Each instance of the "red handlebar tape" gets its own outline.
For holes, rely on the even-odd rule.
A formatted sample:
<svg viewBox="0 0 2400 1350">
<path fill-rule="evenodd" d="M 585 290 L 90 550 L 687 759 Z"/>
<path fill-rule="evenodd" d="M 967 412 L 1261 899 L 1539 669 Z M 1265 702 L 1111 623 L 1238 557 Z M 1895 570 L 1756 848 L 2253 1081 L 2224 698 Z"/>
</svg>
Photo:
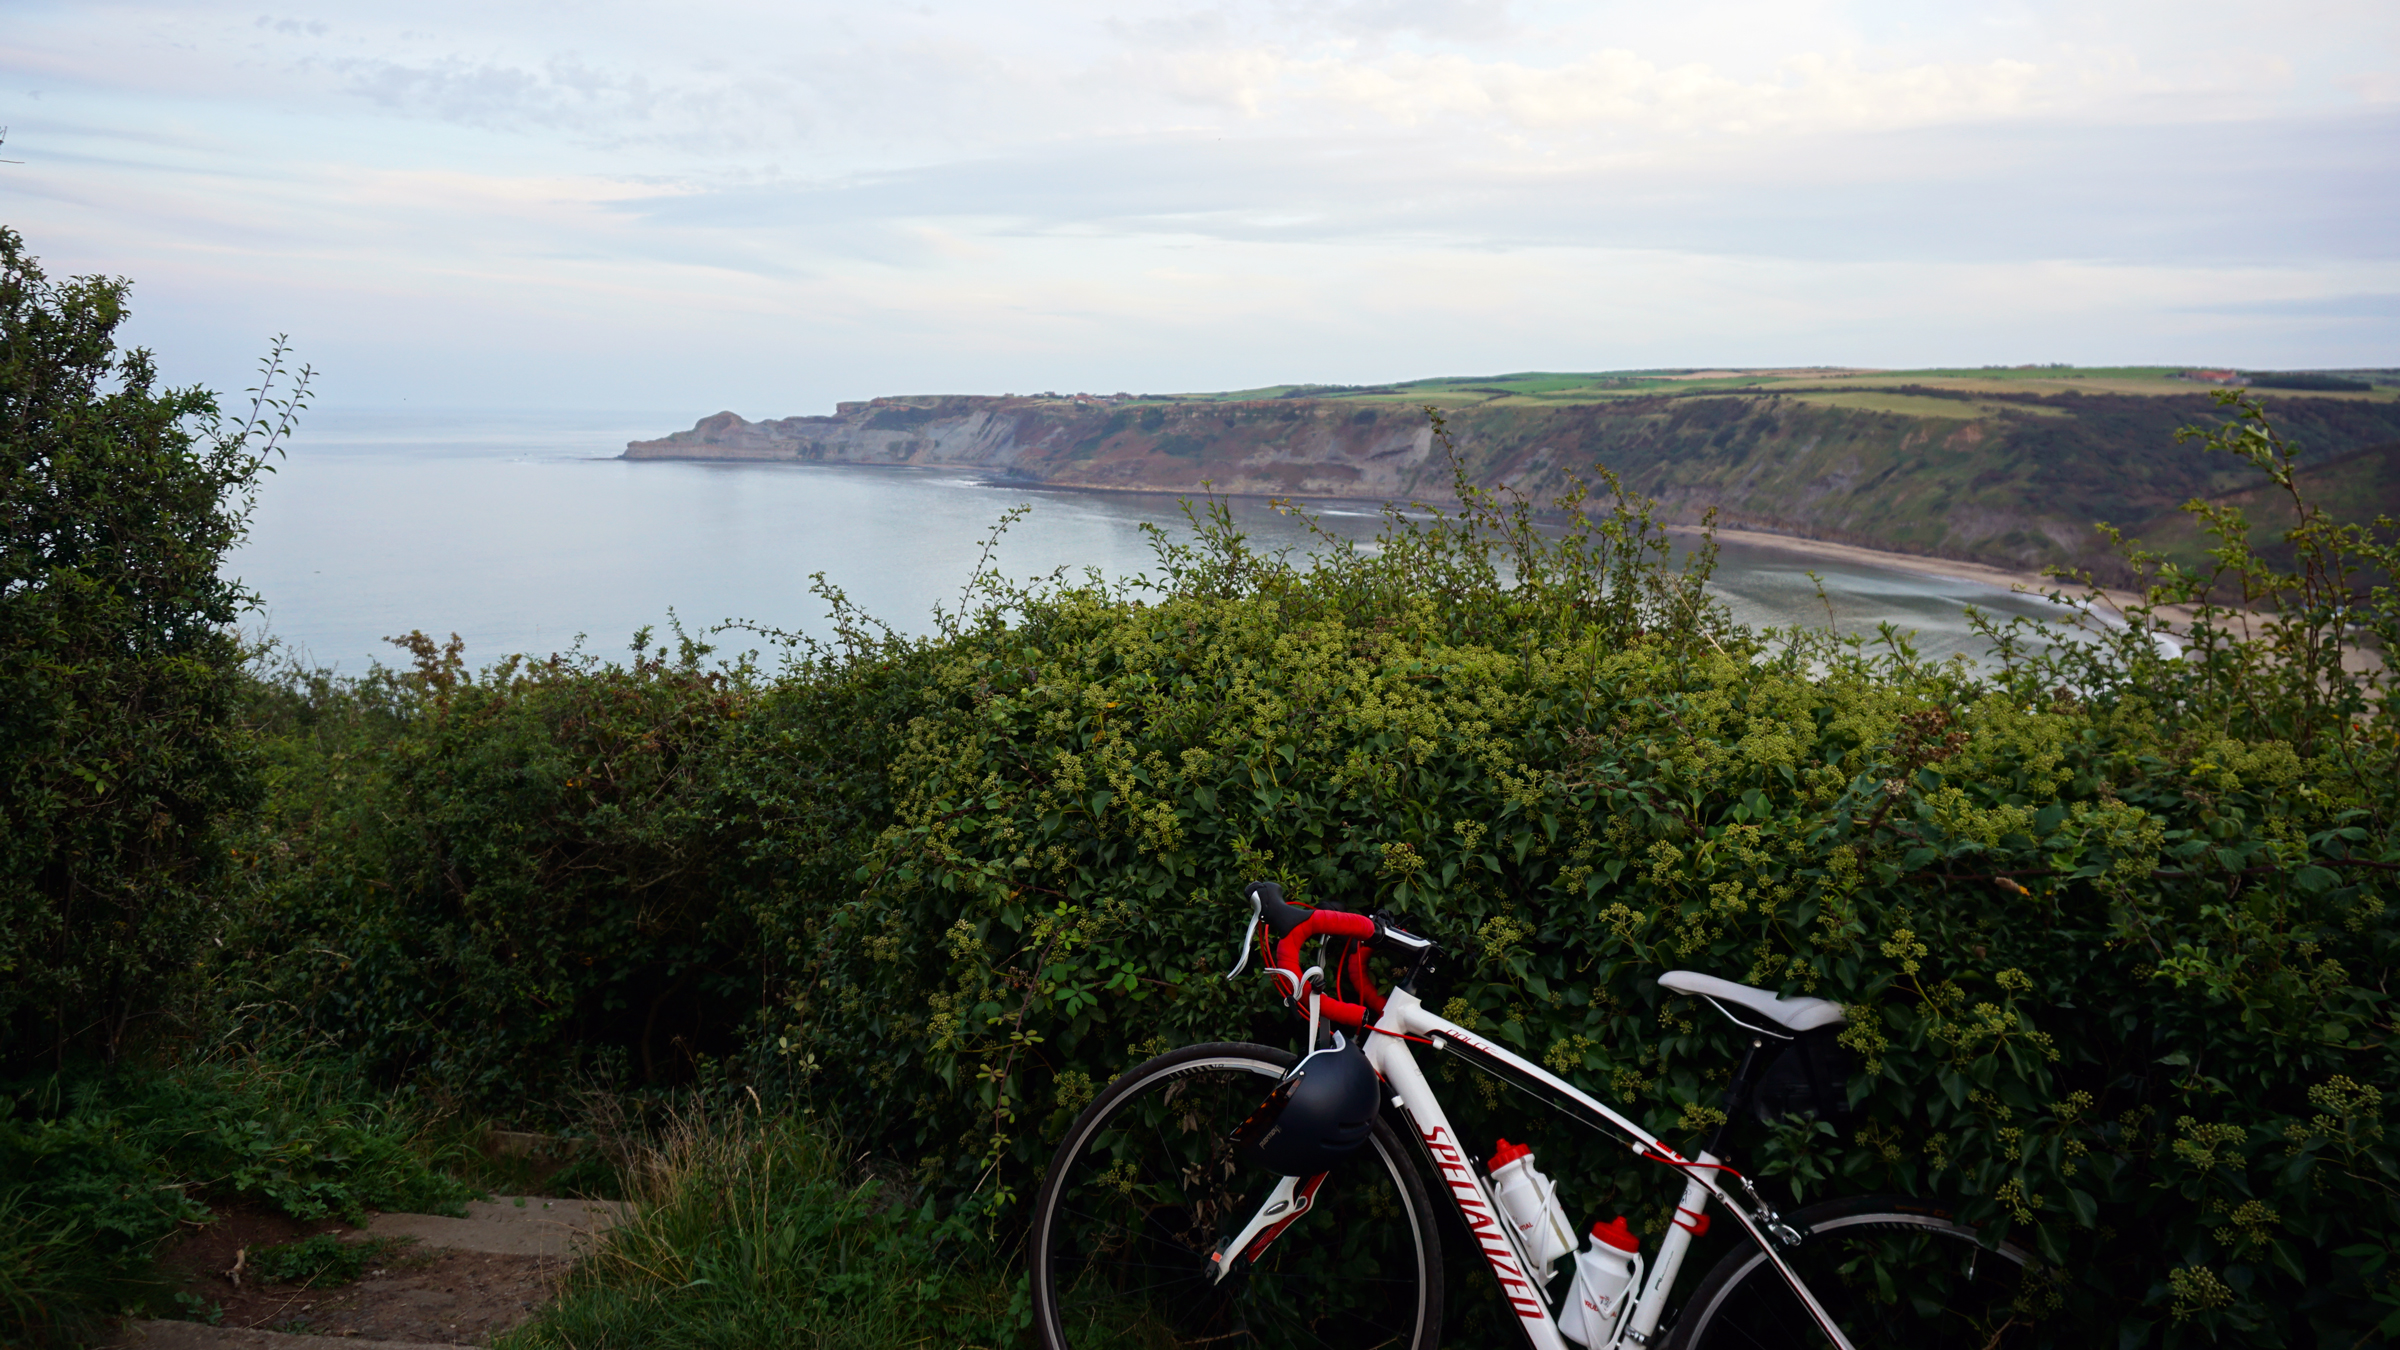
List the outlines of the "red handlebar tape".
<svg viewBox="0 0 2400 1350">
<path fill-rule="evenodd" d="M 1344 972 L 1350 986 L 1357 991 L 1367 1008 L 1379 1016 L 1383 1011 L 1386 999 L 1370 980 L 1366 965 L 1367 948 L 1363 945 L 1353 945 L 1344 963 Z"/>
<path fill-rule="evenodd" d="M 1300 947 L 1304 940 L 1317 935 L 1361 939 L 1373 938 L 1376 930 L 1375 921 L 1368 916 L 1318 908 L 1275 943 L 1275 966 L 1297 973 L 1300 969 Z M 1319 1015 L 1327 1022 L 1355 1029 L 1365 1025 L 1368 1008 L 1361 1004 L 1320 996 Z M 1365 996 L 1379 1012 L 1383 999 L 1365 980 L 1363 954 L 1353 952 L 1353 977 Z"/>
</svg>

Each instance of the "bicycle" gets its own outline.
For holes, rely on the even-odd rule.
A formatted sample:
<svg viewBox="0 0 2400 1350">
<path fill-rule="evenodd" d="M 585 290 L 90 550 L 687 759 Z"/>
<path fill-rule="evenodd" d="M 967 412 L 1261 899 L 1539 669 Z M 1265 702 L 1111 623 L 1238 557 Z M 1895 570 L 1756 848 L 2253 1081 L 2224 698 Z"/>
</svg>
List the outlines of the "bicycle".
<svg viewBox="0 0 2400 1350">
<path fill-rule="evenodd" d="M 1987 1241 L 1943 1204 L 1878 1194 L 1827 1201 L 1781 1214 L 1728 1159 L 1735 1122 L 1783 1049 L 1845 1020 L 1842 1007 L 1680 970 L 1659 977 L 1662 988 L 1705 999 L 1750 1034 L 1709 1147 L 1688 1159 L 1632 1120 L 1554 1074 L 1425 1009 L 1415 990 L 1440 948 L 1385 917 L 1288 904 L 1273 885 L 1254 882 L 1236 977 L 1248 961 L 1253 937 L 1287 1007 L 1306 1014 L 1311 1052 L 1361 1039 L 1384 1096 L 1363 1144 L 1325 1173 L 1276 1177 L 1244 1164 L 1238 1138 L 1303 1057 L 1268 1045 L 1214 1042 L 1166 1052 L 1120 1075 L 1077 1117 L 1055 1155 L 1036 1199 L 1031 1250 L 1034 1321 L 1045 1347 L 1388 1347 L 1429 1350 L 1440 1341 L 1444 1312 L 1442 1242 L 1424 1179 L 1434 1177 L 1535 1350 L 1566 1350 L 1570 1330 L 1592 1350 L 1704 1350 L 1764 1346 L 1999 1346 L 2020 1318 L 2036 1265 L 2014 1244 Z M 1554 1311 L 1551 1272 L 1456 1131 L 1414 1055 L 1416 1046 L 1456 1057 L 1682 1174 L 1685 1186 L 1653 1255 L 1630 1259 L 1631 1278 L 1606 1308 L 1567 1309 L 1584 1285 L 1574 1281 Z M 1693 1241 L 1709 1229 L 1713 1204 L 1732 1218 L 1743 1236 L 1675 1309 L 1669 1300 Z M 1370 951 L 1407 968 L 1387 996 L 1367 976 Z M 1320 963 L 1301 970 L 1302 943 L 1318 938 Z"/>
</svg>

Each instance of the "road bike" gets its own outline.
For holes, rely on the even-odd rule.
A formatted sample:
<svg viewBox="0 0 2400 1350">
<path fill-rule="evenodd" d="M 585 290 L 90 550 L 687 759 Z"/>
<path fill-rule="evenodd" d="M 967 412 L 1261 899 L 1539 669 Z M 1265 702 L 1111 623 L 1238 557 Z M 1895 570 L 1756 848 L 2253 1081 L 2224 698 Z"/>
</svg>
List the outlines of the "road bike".
<svg viewBox="0 0 2400 1350">
<path fill-rule="evenodd" d="M 1942 1203 L 1880 1194 L 1833 1199 L 1783 1213 L 1733 1164 L 1731 1135 L 1762 1083 L 1791 1082 L 1786 1056 L 1843 1024 L 1844 1008 L 1683 970 L 1659 976 L 1661 988 L 1706 1000 L 1749 1035 L 1725 1096 L 1725 1119 L 1704 1151 L 1688 1158 L 1588 1092 L 1424 1007 L 1415 990 L 1440 948 L 1385 917 L 1287 904 L 1273 885 L 1253 884 L 1241 961 L 1257 946 L 1285 1004 L 1307 1018 L 1312 1049 L 1361 1038 L 1385 1098 L 1364 1143 L 1324 1174 L 1276 1177 L 1245 1163 L 1237 1137 L 1304 1057 L 1251 1042 L 1199 1044 L 1163 1053 L 1118 1076 L 1071 1125 L 1036 1195 L 1030 1255 L 1035 1328 L 1049 1350 L 1107 1347 L 1328 1347 L 1430 1350 L 1442 1340 L 1445 1308 L 1441 1226 L 1429 1192 L 1445 1196 L 1523 1336 L 1536 1350 L 1767 1347 L 2003 1347 L 2024 1336 L 2044 1275 L 2023 1249 L 1985 1237 Z M 1420 1047 L 1489 1074 L 1682 1176 L 1682 1192 L 1652 1250 L 1634 1257 L 1620 1296 L 1578 1309 L 1579 1278 L 1562 1291 L 1523 1215 L 1496 1200 L 1491 1158 L 1457 1133 L 1417 1058 Z M 1671 1308 L 1685 1260 L 1715 1214 L 1729 1215 L 1741 1239 Z M 1368 977 L 1370 952 L 1406 970 L 1386 995 Z M 1320 959 L 1302 970 L 1302 945 L 1314 938 Z"/>
</svg>

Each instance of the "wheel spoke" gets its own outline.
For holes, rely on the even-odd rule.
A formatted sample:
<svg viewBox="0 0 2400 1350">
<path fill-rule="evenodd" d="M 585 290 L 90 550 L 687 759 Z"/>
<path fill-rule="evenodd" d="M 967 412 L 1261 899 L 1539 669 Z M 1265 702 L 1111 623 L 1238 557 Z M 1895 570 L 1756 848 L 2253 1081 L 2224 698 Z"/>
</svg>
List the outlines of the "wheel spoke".
<svg viewBox="0 0 2400 1350">
<path fill-rule="evenodd" d="M 1218 1046 L 1173 1052 L 1122 1076 L 1073 1126 L 1036 1205 L 1036 1323 L 1048 1347 L 1213 1346 L 1427 1350 L 1439 1333 L 1439 1263 L 1423 1193 L 1395 1136 L 1385 1129 L 1335 1170 L 1304 1212 L 1252 1266 L 1212 1282 L 1207 1264 L 1215 1244 L 1241 1229 L 1278 1180 L 1236 1165 L 1229 1136 L 1293 1059 L 1265 1048 Z"/>
<path fill-rule="evenodd" d="M 1937 1206 L 1883 1197 L 1837 1201 L 1805 1209 L 1791 1217 L 1806 1239 L 1780 1254 L 1859 1350 L 1918 1346 L 1928 1350 L 1986 1350 L 2011 1345 L 2026 1329 L 2018 1304 L 2027 1275 L 2026 1254 L 2012 1247 L 1984 1246 L 1972 1229 L 1949 1222 Z M 1686 1321 L 1676 1325 L 1667 1344 L 1673 1350 L 1793 1350 L 1826 1342 L 1772 1265 L 1745 1249 L 1728 1255 L 1693 1294 Z"/>
</svg>

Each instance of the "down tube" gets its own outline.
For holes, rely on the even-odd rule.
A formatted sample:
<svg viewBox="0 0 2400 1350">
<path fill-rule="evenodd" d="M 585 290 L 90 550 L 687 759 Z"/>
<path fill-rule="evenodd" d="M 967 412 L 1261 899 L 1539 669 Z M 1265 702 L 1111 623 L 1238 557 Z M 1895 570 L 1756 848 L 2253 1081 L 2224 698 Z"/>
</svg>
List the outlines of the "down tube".
<svg viewBox="0 0 2400 1350">
<path fill-rule="evenodd" d="M 1449 1022 L 1424 1012 L 1416 1001 L 1396 992 L 1389 1001 L 1384 1022 L 1393 1033 L 1404 1030 L 1420 1034 L 1467 1058 L 1478 1069 L 1524 1088 L 1539 1098 L 1595 1126 L 1619 1132 L 1640 1143 L 1640 1151 L 1674 1165 L 1687 1176 L 1687 1206 L 1696 1191 L 1714 1195 L 1759 1248 L 1836 1350 L 1851 1350 L 1851 1344 L 1814 1295 L 1783 1260 L 1774 1242 L 1753 1216 L 1708 1175 L 1707 1167 L 1693 1168 L 1679 1154 L 1629 1120 L 1559 1078 Z M 1673 1253 L 1673 1262 L 1661 1259 L 1637 1309 L 1636 1318 L 1656 1318 L 1663 1309 L 1663 1300 L 1684 1246 L 1671 1234 L 1661 1250 L 1662 1259 Z M 1647 1337 L 1656 1324 L 1636 1328 Z M 1717 1161 L 1703 1154 L 1700 1161 L 1712 1165 Z"/>
<path fill-rule="evenodd" d="M 1538 1274 L 1527 1269 L 1500 1221 L 1491 1196 L 1401 1036 L 1371 1036 L 1367 1053 L 1399 1100 L 1421 1142 L 1433 1160 L 1447 1192 L 1519 1320 L 1520 1328 L 1536 1350 L 1570 1350 L 1550 1313 Z"/>
</svg>

